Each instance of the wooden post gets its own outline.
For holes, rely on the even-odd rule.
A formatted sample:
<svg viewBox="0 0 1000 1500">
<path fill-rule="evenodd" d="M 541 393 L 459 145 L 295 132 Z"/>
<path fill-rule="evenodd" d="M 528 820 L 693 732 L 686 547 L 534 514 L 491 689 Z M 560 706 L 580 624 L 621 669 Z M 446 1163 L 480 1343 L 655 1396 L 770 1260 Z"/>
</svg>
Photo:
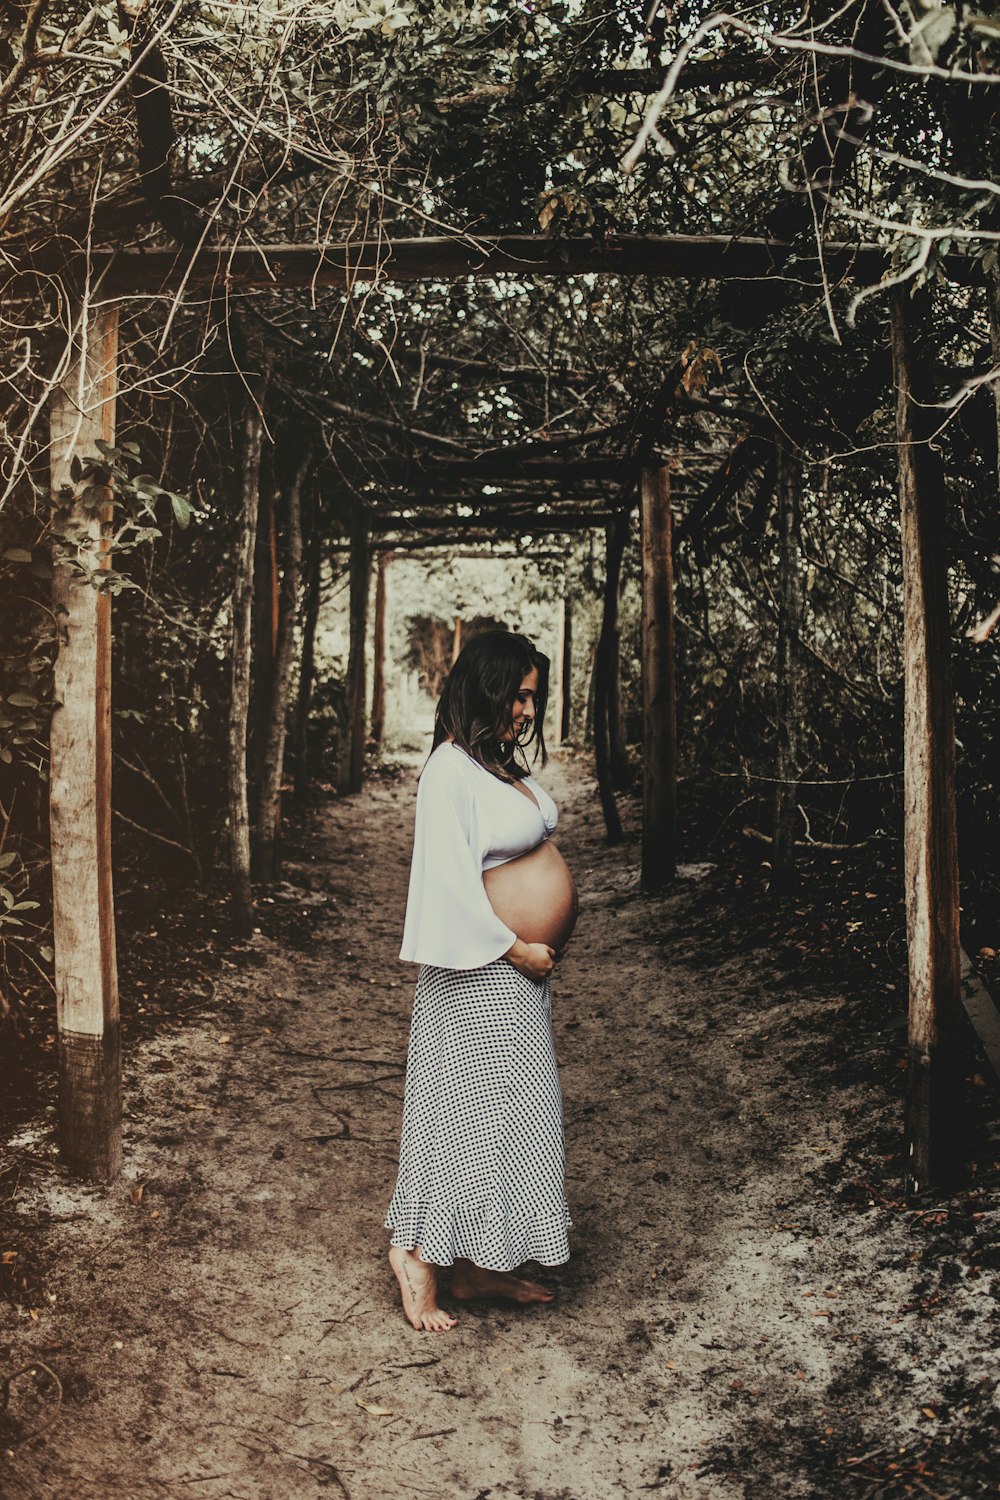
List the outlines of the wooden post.
<svg viewBox="0 0 1000 1500">
<path fill-rule="evenodd" d="M 594 660 L 594 736 L 596 772 L 608 843 L 614 845 L 622 842 L 623 830 L 615 799 L 610 716 L 618 647 L 618 599 L 622 560 L 629 529 L 629 513 L 622 511 L 606 529 L 606 556 L 602 624 Z"/>
<path fill-rule="evenodd" d="M 573 622 L 572 605 L 572 596 L 568 594 L 564 597 L 564 616 L 563 655 L 561 673 L 561 679 L 563 687 L 562 718 L 560 729 L 560 743 L 564 743 L 571 737 L 572 721 L 572 626 Z"/>
<path fill-rule="evenodd" d="M 392 557 L 392 552 L 380 552 L 377 563 L 374 624 L 374 646 L 371 737 L 376 747 L 381 748 L 384 737 L 385 719 L 386 618 L 387 610 L 387 573 Z"/>
<path fill-rule="evenodd" d="M 643 470 L 640 487 L 642 535 L 642 675 L 643 697 L 643 820 L 641 885 L 646 892 L 660 889 L 674 878 L 676 871 L 676 782 L 677 770 L 671 502 L 668 471 L 663 465 Z"/>
<path fill-rule="evenodd" d="M 791 449 L 781 432 L 775 434 L 778 547 L 777 734 L 776 777 L 770 887 L 775 894 L 791 894 L 797 885 L 795 842 L 798 790 L 797 786 L 800 703 L 800 639 L 803 611 L 803 593 L 800 542 L 801 494 L 803 477 L 801 460 Z"/>
<path fill-rule="evenodd" d="M 553 712 L 551 717 L 552 731 L 551 742 L 554 748 L 558 748 L 562 742 L 562 729 L 564 714 L 565 685 L 564 679 L 566 615 L 566 597 L 561 595 L 557 608 L 557 615 L 555 633 L 555 648 L 553 652 L 551 665 L 554 670 Z"/>
<path fill-rule="evenodd" d="M 345 689 L 347 716 L 344 739 L 339 758 L 339 778 L 338 789 L 341 795 L 350 795 L 360 791 L 363 781 L 366 739 L 366 640 L 370 575 L 370 537 L 364 520 L 359 517 L 352 524 L 350 564 L 349 651 Z"/>
<path fill-rule="evenodd" d="M 240 936 L 249 936 L 253 928 L 253 916 L 247 770 L 247 739 L 251 680 L 252 624 L 255 548 L 258 519 L 263 424 L 262 409 L 265 384 L 261 382 L 256 392 L 250 395 L 245 416 L 242 467 L 242 512 L 235 557 L 232 602 L 227 782 L 228 788 L 232 925 Z"/>
<path fill-rule="evenodd" d="M 309 725 L 315 669 L 315 640 L 321 601 L 321 588 L 322 540 L 317 514 L 318 500 L 314 500 L 310 522 L 311 526 L 307 554 L 298 691 L 294 718 L 293 747 L 295 762 L 295 796 L 298 802 L 305 802 L 309 794 L 311 778 L 309 760 Z"/>
<path fill-rule="evenodd" d="M 921 334 L 926 314 L 926 299 L 913 302 L 905 285 L 891 293 L 891 343 L 897 395 L 896 417 L 903 573 L 904 730 L 904 852 L 909 974 L 909 1064 L 906 1118 L 908 1191 L 954 1186 L 960 1175 L 963 1143 L 959 889 L 955 801 L 955 732 L 950 670 L 950 616 L 947 585 L 946 494 L 940 458 L 929 442 L 935 418 L 933 381 Z"/>
<path fill-rule="evenodd" d="M 455 616 L 454 623 L 451 658 L 451 665 L 454 665 L 460 653 L 462 644 L 462 630 L 463 624 L 461 616 Z"/>
<path fill-rule="evenodd" d="M 50 810 L 55 968 L 60 1077 L 59 1094 L 61 1148 L 69 1167 L 88 1179 L 107 1182 L 118 1176 L 122 1162 L 120 1037 L 111 850 L 111 596 L 82 579 L 73 566 L 54 568 L 53 604 L 58 634 L 50 740 Z M 114 443 L 118 352 L 118 308 L 111 304 L 83 314 L 75 331 L 72 361 L 50 404 L 51 479 L 56 531 L 71 539 L 57 543 L 57 557 L 84 555 L 91 563 L 99 558 L 109 510 L 107 503 L 85 504 L 71 476 L 72 460 L 98 457 L 97 440 Z"/>
<path fill-rule="evenodd" d="M 279 590 L 278 628 L 274 643 L 274 657 L 267 731 L 261 766 L 255 833 L 257 871 L 261 879 L 270 880 L 277 878 L 280 856 L 281 797 L 294 641 L 297 619 L 302 555 L 301 499 L 303 486 L 312 461 L 312 454 L 306 453 L 292 479 L 288 490 L 285 559 Z"/>
</svg>

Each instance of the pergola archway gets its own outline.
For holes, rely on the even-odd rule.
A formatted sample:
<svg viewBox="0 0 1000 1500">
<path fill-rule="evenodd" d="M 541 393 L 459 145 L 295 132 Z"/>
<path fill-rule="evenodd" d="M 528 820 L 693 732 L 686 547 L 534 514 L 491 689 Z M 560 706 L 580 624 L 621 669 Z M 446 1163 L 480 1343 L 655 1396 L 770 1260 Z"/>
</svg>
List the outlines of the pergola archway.
<svg viewBox="0 0 1000 1500">
<path fill-rule="evenodd" d="M 516 271 L 519 276 L 569 276 L 583 272 L 750 280 L 772 274 L 790 248 L 764 240 L 671 236 L 554 242 L 517 235 L 483 243 L 467 238 L 337 246 L 212 247 L 188 257 L 169 251 L 119 252 L 93 256 L 83 280 L 90 288 L 74 329 L 74 357 L 52 405 L 52 488 L 61 528 L 86 536 L 100 553 L 102 499 L 81 495 L 73 460 L 90 455 L 115 430 L 118 298 L 351 285 L 360 279 L 438 280 Z M 942 497 L 921 456 L 923 374 L 910 335 L 911 311 L 902 294 L 893 303 L 894 356 L 905 584 L 905 865 L 910 979 L 910 1088 L 906 1134 L 911 1188 L 920 1188 L 948 1177 L 958 1146 L 954 1125 L 960 1010 L 953 728 Z M 107 1181 L 120 1170 L 120 1061 L 110 845 L 110 599 L 92 589 L 71 588 L 69 568 L 57 569 L 56 604 L 61 624 L 52 731 L 53 909 L 61 1062 L 60 1104 L 65 1155 L 78 1172 Z M 674 750 L 669 471 L 654 449 L 664 410 L 678 399 L 679 370 L 669 372 L 639 446 L 610 474 L 620 485 L 614 505 L 553 491 L 551 480 L 582 485 L 587 459 L 553 465 L 559 445 L 505 457 L 490 468 L 500 498 L 514 463 L 517 478 L 541 485 L 525 511 L 523 490 L 481 517 L 456 515 L 454 535 L 467 543 L 512 534 L 554 535 L 586 527 L 606 527 L 611 557 L 620 557 L 630 514 L 640 504 L 643 552 L 644 780 L 643 883 L 654 888 L 672 875 Z M 375 527 L 360 519 L 352 545 L 353 665 L 347 670 L 352 712 L 350 788 L 360 782 L 360 746 L 364 744 L 363 593 L 366 602 Z M 379 518 L 377 549 L 417 545 L 419 530 L 440 538 L 450 525 L 442 497 L 410 496 L 403 513 Z M 886 267 L 881 246 L 824 247 L 825 274 L 860 274 L 871 281 Z M 819 284 L 820 268 L 797 264 L 796 277 Z M 962 278 L 968 267 L 960 258 L 947 263 Z"/>
</svg>

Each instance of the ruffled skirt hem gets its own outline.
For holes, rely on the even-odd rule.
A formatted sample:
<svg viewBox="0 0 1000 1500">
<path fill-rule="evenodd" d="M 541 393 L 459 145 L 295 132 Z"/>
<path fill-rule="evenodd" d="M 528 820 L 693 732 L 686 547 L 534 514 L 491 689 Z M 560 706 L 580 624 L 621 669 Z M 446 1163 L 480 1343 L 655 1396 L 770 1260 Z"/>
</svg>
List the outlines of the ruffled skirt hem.
<svg viewBox="0 0 1000 1500">
<path fill-rule="evenodd" d="M 572 1224 L 568 1207 L 550 1214 L 533 1216 L 530 1220 L 507 1221 L 489 1209 L 465 1210 L 438 1209 L 429 1204 L 393 1199 L 384 1226 L 392 1231 L 391 1245 L 413 1250 L 419 1245 L 421 1260 L 443 1267 L 450 1267 L 456 1259 L 467 1259 L 483 1269 L 509 1272 L 529 1261 L 548 1266 L 562 1264 L 570 1258 L 568 1231 Z"/>
</svg>

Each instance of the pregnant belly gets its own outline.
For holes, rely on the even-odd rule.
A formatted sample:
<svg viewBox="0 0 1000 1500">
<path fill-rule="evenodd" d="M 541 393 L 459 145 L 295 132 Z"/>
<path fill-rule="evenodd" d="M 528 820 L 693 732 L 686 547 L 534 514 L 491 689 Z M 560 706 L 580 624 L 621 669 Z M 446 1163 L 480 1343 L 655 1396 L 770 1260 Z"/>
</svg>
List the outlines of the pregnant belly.
<svg viewBox="0 0 1000 1500">
<path fill-rule="evenodd" d="M 484 873 L 484 884 L 492 907 L 500 918 L 522 941 L 546 943 L 558 952 L 567 943 L 575 925 L 578 908 L 577 888 L 566 862 L 553 844 L 548 839 L 533 850 Z"/>
</svg>

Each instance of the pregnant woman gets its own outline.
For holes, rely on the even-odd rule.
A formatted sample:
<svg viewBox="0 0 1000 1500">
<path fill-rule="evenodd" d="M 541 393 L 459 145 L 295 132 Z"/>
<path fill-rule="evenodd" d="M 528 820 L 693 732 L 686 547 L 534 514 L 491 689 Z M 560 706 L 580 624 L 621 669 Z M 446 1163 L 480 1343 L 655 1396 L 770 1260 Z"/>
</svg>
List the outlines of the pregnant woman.
<svg viewBox="0 0 1000 1500">
<path fill-rule="evenodd" d="M 551 1301 L 547 1289 L 509 1274 L 527 1260 L 555 1266 L 569 1258 L 561 1095 L 553 1047 L 549 975 L 576 922 L 577 898 L 574 880 L 550 837 L 558 821 L 555 804 L 529 773 L 523 748 L 533 741 L 545 764 L 542 727 L 549 664 L 524 637 L 492 630 L 470 640 L 452 669 L 437 710 L 432 752 L 420 777 L 412 864 L 401 958 L 420 964 L 407 1063 L 399 1177 L 385 1223 L 392 1230 L 390 1260 L 400 1286 L 404 1311 L 413 1328 L 444 1332 L 457 1322 L 437 1305 L 437 1267 L 452 1267 L 451 1294 L 458 1299 L 500 1295 L 522 1303 Z"/>
</svg>

